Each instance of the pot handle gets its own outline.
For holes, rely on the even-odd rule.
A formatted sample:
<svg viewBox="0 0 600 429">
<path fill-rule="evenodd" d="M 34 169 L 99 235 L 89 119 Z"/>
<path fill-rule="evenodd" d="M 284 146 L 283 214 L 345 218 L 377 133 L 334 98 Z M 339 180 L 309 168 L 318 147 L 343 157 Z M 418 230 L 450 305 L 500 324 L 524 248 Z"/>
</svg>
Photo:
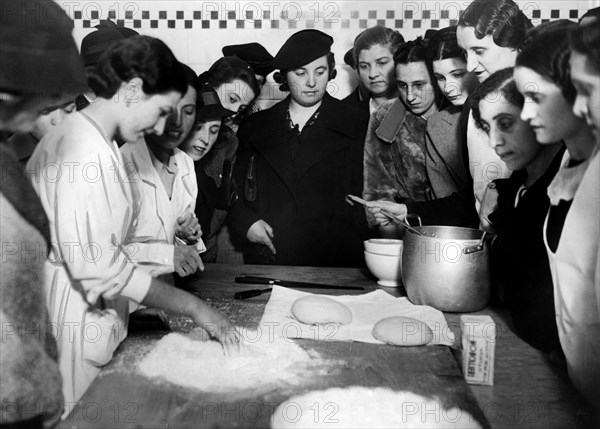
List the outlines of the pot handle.
<svg viewBox="0 0 600 429">
<path fill-rule="evenodd" d="M 484 243 L 487 233 L 488 232 L 484 231 L 480 240 L 478 244 L 470 246 L 468 246 L 463 249 L 463 253 L 466 254 L 471 254 L 476 252 L 481 251 L 484 249 Z"/>
<path fill-rule="evenodd" d="M 410 218 L 416 218 L 418 222 L 418 226 L 422 226 L 422 222 L 420 216 L 416 214 L 407 214 L 405 217 L 405 222 L 411 226 L 412 226 L 409 221 Z"/>
</svg>

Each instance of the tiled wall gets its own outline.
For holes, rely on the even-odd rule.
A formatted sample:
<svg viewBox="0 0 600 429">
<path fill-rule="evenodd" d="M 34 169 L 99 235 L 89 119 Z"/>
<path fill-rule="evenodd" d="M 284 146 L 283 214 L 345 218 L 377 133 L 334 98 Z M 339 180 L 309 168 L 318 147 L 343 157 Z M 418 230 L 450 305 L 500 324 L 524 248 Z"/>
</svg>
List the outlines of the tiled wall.
<svg viewBox="0 0 600 429">
<path fill-rule="evenodd" d="M 430 28 L 442 28 L 455 23 L 461 11 L 469 4 L 470 0 L 456 1 L 269 1 L 175 1 L 153 0 L 125 1 L 107 0 L 85 1 L 57 0 L 75 21 L 74 37 L 78 43 L 101 19 L 110 18 L 121 24 L 135 29 L 140 33 L 160 38 L 169 45 L 177 57 L 198 72 L 206 70 L 221 55 L 221 46 L 256 41 L 262 44 L 274 55 L 286 39 L 296 31 L 307 28 L 315 28 L 326 32 L 334 37 L 333 49 L 337 60 L 338 77 L 330 83 L 329 92 L 340 98 L 351 92 L 356 80 L 353 71 L 343 63 L 343 55 L 351 46 L 356 35 L 366 28 L 376 25 L 382 25 L 399 30 L 407 40 L 422 35 Z M 600 0 L 542 1 L 517 0 L 518 4 L 535 25 L 547 20 L 562 18 L 577 20 L 587 9 L 600 6 Z M 265 86 L 261 98 L 264 105 L 281 96 L 273 83 Z"/>
</svg>

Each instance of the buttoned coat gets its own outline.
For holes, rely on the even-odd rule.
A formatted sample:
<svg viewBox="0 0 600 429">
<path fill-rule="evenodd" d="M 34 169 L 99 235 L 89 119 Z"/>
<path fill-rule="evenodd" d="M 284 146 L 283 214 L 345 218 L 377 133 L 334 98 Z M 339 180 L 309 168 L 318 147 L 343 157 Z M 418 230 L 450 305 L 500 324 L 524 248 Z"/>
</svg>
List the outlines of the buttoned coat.
<svg viewBox="0 0 600 429">
<path fill-rule="evenodd" d="M 230 213 L 230 224 L 235 231 L 245 238 L 250 225 L 261 219 L 268 223 L 274 230 L 273 242 L 277 252 L 274 260 L 267 257 L 261 245 L 247 245 L 244 252 L 246 263 L 272 263 L 286 265 L 331 266 L 363 266 L 362 245 L 367 229 L 362 208 L 349 206 L 344 199 L 347 194 L 361 195 L 362 186 L 362 167 L 363 145 L 367 122 L 359 111 L 326 94 L 323 100 L 319 116 L 309 134 L 315 138 L 305 139 L 293 163 L 289 145 L 289 126 L 286 118 L 290 99 L 289 97 L 267 110 L 255 113 L 242 123 L 238 132 L 240 145 L 236 167 L 236 178 L 240 191 L 240 197 Z"/>
</svg>

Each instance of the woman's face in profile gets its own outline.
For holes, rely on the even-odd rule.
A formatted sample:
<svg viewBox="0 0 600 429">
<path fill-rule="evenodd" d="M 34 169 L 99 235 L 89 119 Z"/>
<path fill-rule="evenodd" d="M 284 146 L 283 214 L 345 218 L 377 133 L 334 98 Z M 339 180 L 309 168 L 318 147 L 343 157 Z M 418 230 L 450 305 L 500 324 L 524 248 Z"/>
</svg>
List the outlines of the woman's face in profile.
<svg viewBox="0 0 600 429">
<path fill-rule="evenodd" d="M 329 79 L 329 67 L 326 54 L 308 64 L 294 70 L 288 71 L 286 75 L 286 79 L 290 90 L 292 100 L 298 104 L 305 107 L 310 107 L 315 105 L 321 101 L 324 97 Z"/>
<path fill-rule="evenodd" d="M 518 88 L 525 98 L 521 118 L 528 123 L 534 131 L 539 142 L 545 144 L 552 144 L 573 137 L 585 126 L 584 120 L 575 116 L 571 106 L 563 96 L 561 88 L 533 70 L 526 67 L 516 67 L 514 71 L 514 78 Z"/>
<path fill-rule="evenodd" d="M 457 40 L 458 44 L 465 52 L 467 59 L 467 70 L 474 73 L 479 81 L 482 82 L 488 78 L 493 73 L 502 69 L 514 66 L 518 52 L 516 49 L 498 46 L 494 41 L 492 35 L 487 35 L 480 39 L 476 38 L 474 27 L 457 26 Z"/>
<path fill-rule="evenodd" d="M 166 122 L 163 134 L 159 136 L 152 135 L 150 138 L 157 144 L 166 149 L 171 150 L 179 146 L 188 135 L 193 127 L 196 114 L 196 103 L 197 93 L 195 88 L 188 86 L 185 96 L 183 96 L 173 111 L 169 116 Z"/>
<path fill-rule="evenodd" d="M 134 100 L 122 100 L 126 106 L 125 110 L 118 123 L 116 133 L 120 140 L 127 142 L 135 142 L 143 138 L 148 135 L 162 136 L 168 118 L 176 108 L 182 97 L 180 92 L 175 91 L 171 91 L 164 93 L 149 95 L 140 90 L 141 95 Z"/>
<path fill-rule="evenodd" d="M 216 119 L 203 119 L 197 121 L 188 137 L 182 144 L 180 148 L 196 162 L 203 158 L 213 147 L 218 137 L 222 122 L 220 118 Z"/>
</svg>

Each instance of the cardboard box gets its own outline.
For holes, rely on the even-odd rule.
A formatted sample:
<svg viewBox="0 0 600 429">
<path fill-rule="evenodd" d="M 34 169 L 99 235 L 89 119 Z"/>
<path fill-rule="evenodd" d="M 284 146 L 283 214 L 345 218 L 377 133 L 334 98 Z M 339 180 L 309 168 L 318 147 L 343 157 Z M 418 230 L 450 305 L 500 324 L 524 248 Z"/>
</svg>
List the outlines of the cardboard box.
<svg viewBox="0 0 600 429">
<path fill-rule="evenodd" d="M 460 316 L 460 326 L 462 334 L 462 364 L 464 377 L 468 384 L 472 384 L 493 385 L 494 364 L 496 336 L 496 326 L 491 316 L 467 315 Z"/>
</svg>

